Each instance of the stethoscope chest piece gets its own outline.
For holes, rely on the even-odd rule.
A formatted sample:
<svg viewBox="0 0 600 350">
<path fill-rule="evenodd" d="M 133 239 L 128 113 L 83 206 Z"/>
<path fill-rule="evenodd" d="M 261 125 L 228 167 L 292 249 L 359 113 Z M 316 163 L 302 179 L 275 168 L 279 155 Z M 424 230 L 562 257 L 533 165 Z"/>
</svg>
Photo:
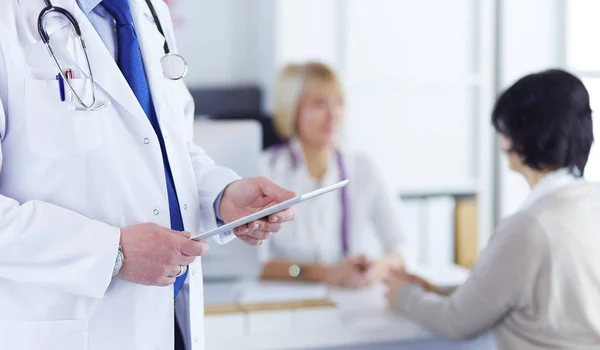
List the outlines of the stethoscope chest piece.
<svg viewBox="0 0 600 350">
<path fill-rule="evenodd" d="M 183 78 L 187 74 L 188 66 L 185 60 L 181 55 L 173 53 L 167 53 L 162 57 L 161 62 L 164 77 L 170 80 L 178 80 Z"/>
</svg>

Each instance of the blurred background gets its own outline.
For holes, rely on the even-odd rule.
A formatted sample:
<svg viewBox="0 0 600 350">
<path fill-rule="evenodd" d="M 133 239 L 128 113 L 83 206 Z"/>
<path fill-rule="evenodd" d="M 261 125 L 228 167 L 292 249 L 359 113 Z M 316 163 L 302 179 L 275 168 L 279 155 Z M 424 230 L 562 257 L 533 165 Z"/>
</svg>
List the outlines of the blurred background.
<svg viewBox="0 0 600 350">
<path fill-rule="evenodd" d="M 170 0 L 180 51 L 190 64 L 187 83 L 195 98 L 197 118 L 207 117 L 221 121 L 248 120 L 254 122 L 225 124 L 208 122 L 197 130 L 196 140 L 218 161 L 247 176 L 255 174 L 254 159 L 262 149 L 279 142 L 270 120 L 273 103 L 273 87 L 277 71 L 286 63 L 313 60 L 324 62 L 335 69 L 343 82 L 347 104 L 342 143 L 367 154 L 382 170 L 390 190 L 402 205 L 398 209 L 409 240 L 409 260 L 416 263 L 428 263 L 437 260 L 452 260 L 466 267 L 470 266 L 480 248 L 484 247 L 499 220 L 517 209 L 529 190 L 524 180 L 510 172 L 499 152 L 490 122 L 490 112 L 498 92 L 525 74 L 550 67 L 568 68 L 584 80 L 596 106 L 600 97 L 600 48 L 596 34 L 600 32 L 600 1 L 593 0 L 200 0 Z M 594 148 L 585 174 L 591 179 L 600 179 L 600 156 Z M 234 267 L 231 262 L 212 271 L 207 257 L 207 275 L 225 273 Z M 243 256 L 241 247 L 227 250 L 236 257 Z M 212 255 L 226 254 L 218 249 Z"/>
<path fill-rule="evenodd" d="M 516 211 L 530 190 L 524 180 L 509 170 L 489 121 L 496 95 L 525 74 L 554 67 L 567 69 L 581 77 L 592 95 L 592 109 L 600 104 L 600 0 L 168 0 L 174 19 L 179 50 L 189 63 L 187 82 L 196 102 L 196 141 L 219 163 L 231 167 L 243 176 L 256 176 L 262 151 L 281 142 L 272 122 L 276 75 L 285 64 L 319 60 L 339 73 L 345 92 L 346 115 L 341 140 L 346 147 L 365 153 L 381 171 L 391 197 L 395 199 L 406 243 L 405 259 L 409 268 L 433 267 L 437 281 L 453 282 L 452 274 L 443 266 L 470 268 L 500 220 Z M 383 298 L 356 294 L 346 304 L 355 306 L 342 315 L 355 327 L 351 337 L 346 322 L 337 339 L 329 326 L 321 326 L 326 332 L 301 333 L 316 344 L 349 344 L 400 339 L 398 334 L 415 336 L 410 325 L 387 317 L 385 306 L 371 307 L 371 302 L 383 302 Z M 210 253 L 203 258 L 204 275 L 211 289 L 206 292 L 207 304 L 231 300 L 232 286 L 214 283 L 258 276 L 262 265 L 256 249 L 236 242 L 223 247 L 211 243 Z M 297 335 L 298 320 L 288 330 L 289 316 L 275 316 L 269 321 L 221 319 L 218 314 L 207 320 L 208 343 L 234 347 L 263 348 L 283 348 L 292 342 L 284 337 L 263 336 L 275 326 Z M 588 179 L 600 181 L 600 150 L 594 146 L 585 172 Z M 254 293 L 263 297 L 309 293 L 301 289 L 261 291 Z M 428 347 L 406 346 L 411 349 L 452 348 L 448 343 L 434 343 Z M 242 341 L 230 343 L 232 328 L 237 323 Z M 379 348 L 400 349 L 397 344 Z M 248 333 L 261 335 L 254 338 L 244 335 Z M 355 349 L 375 349 L 372 345 Z M 472 349 L 488 348 L 475 344 Z"/>
</svg>

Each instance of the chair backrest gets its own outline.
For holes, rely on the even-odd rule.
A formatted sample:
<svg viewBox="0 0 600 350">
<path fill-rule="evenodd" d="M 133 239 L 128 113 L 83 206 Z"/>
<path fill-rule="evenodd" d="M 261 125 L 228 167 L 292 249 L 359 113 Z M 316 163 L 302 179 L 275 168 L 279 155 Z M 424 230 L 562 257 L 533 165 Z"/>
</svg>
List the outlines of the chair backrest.
<svg viewBox="0 0 600 350">
<path fill-rule="evenodd" d="M 261 124 L 262 130 L 262 143 L 263 151 L 273 146 L 275 146 L 285 142 L 285 140 L 281 138 L 277 132 L 275 127 L 273 118 L 271 116 L 261 113 L 233 113 L 229 114 L 223 114 L 210 117 L 216 120 L 252 120 L 256 121 Z"/>
<path fill-rule="evenodd" d="M 232 169 L 238 173 L 241 177 L 248 177 L 257 176 L 259 172 L 259 162 L 262 150 L 262 129 L 259 122 L 251 120 L 227 120 L 229 119 L 216 120 L 205 118 L 196 118 L 194 125 L 194 141 L 203 148 L 208 155 L 218 164 Z"/>
</svg>

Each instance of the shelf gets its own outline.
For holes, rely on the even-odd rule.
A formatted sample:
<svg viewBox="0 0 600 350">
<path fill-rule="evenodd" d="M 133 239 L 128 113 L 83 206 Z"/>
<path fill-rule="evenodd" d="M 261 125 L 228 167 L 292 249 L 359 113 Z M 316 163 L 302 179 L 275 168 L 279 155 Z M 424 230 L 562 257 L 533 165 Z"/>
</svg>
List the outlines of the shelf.
<svg viewBox="0 0 600 350">
<path fill-rule="evenodd" d="M 473 183 L 474 184 L 467 184 L 452 186 L 429 187 L 417 188 L 416 187 L 410 188 L 400 189 L 399 193 L 400 199 L 409 199 L 429 197 L 440 196 L 472 196 L 477 194 L 478 190 L 477 186 Z"/>
<path fill-rule="evenodd" d="M 389 80 L 381 79 L 367 79 L 355 77 L 347 77 L 345 81 L 345 85 L 349 90 L 354 91 L 369 90 L 367 91 L 380 90 L 394 90 L 413 89 L 417 87 L 425 87 L 429 88 L 434 87 L 438 88 L 441 87 L 470 87 L 480 85 L 483 81 L 482 77 L 478 74 L 466 74 L 462 76 L 453 76 L 445 77 L 417 75 L 397 77 Z"/>
</svg>

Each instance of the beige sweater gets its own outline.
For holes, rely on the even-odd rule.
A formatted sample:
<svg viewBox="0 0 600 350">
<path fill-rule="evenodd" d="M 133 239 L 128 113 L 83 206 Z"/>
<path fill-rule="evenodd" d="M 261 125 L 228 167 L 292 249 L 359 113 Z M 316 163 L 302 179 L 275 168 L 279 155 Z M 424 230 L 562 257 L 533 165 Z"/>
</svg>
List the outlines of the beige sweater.
<svg viewBox="0 0 600 350">
<path fill-rule="evenodd" d="M 600 185 L 574 179 L 564 172 L 557 172 L 547 176 L 535 186 L 524 208 L 502 223 L 475 265 L 467 281 L 447 296 L 427 292 L 417 285 L 410 283 L 399 291 L 397 310 L 436 333 L 453 338 L 469 338 L 490 330 L 494 331 L 499 350 L 568 349 L 600 349 Z"/>
</svg>

